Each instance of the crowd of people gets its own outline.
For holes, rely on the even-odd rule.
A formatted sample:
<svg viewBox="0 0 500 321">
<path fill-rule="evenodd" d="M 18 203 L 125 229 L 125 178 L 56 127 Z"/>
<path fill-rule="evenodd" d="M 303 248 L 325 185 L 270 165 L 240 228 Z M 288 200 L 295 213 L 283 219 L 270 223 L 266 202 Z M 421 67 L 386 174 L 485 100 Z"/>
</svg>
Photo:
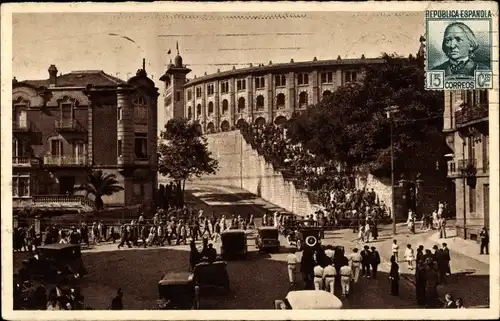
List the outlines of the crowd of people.
<svg viewBox="0 0 500 321">
<path fill-rule="evenodd" d="M 283 127 L 271 124 L 262 125 L 246 124 L 239 128 L 245 140 L 278 169 L 291 173 L 295 178 L 294 183 L 314 194 L 320 204 L 326 209 L 326 219 L 337 225 L 353 226 L 356 231 L 363 225 L 366 217 L 370 216 L 377 221 L 389 217 L 389 208 L 379 200 L 374 190 L 360 189 L 355 187 L 353 176 L 339 171 L 332 161 L 322 161 L 300 145 L 293 145 L 286 136 L 286 131 Z"/>
</svg>

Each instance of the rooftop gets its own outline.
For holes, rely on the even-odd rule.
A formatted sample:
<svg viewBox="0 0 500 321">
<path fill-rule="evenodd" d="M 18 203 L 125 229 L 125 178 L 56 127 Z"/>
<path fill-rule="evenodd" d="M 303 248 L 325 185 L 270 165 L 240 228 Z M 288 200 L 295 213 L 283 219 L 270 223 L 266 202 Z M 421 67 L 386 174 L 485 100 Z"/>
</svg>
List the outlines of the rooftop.
<svg viewBox="0 0 500 321">
<path fill-rule="evenodd" d="M 271 72 L 282 71 L 290 69 L 295 69 L 315 67 L 340 66 L 343 65 L 359 65 L 380 64 L 385 62 L 385 60 L 381 58 L 363 58 L 365 57 L 354 59 L 341 59 L 339 56 L 337 59 L 323 60 L 317 60 L 302 62 L 294 62 L 292 58 L 291 63 L 281 63 L 273 64 L 271 63 L 267 65 L 262 64 L 258 66 L 252 66 L 244 68 L 218 72 L 208 75 L 203 76 L 198 78 L 192 79 L 184 85 L 186 87 L 201 83 L 205 81 L 233 76 L 242 74 Z"/>
<path fill-rule="evenodd" d="M 101 70 L 81 70 L 77 71 L 73 71 L 67 74 L 64 74 L 57 76 L 56 87 L 84 87 L 91 83 L 94 86 L 115 86 L 119 85 L 126 84 L 126 82 L 116 77 L 110 75 Z M 48 87 L 50 86 L 50 79 L 44 80 L 27 80 L 17 82 L 19 83 L 25 83 L 35 87 L 43 86 Z"/>
</svg>

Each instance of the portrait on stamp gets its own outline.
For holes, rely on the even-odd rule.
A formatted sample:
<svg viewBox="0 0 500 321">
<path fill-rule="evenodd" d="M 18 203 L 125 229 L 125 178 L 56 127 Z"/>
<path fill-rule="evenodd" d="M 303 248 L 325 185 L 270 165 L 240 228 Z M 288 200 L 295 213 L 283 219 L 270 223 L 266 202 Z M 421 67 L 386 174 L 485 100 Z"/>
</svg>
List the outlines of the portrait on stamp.
<svg viewBox="0 0 500 321">
<path fill-rule="evenodd" d="M 478 50 L 480 46 L 479 42 L 474 32 L 466 23 L 460 22 L 453 22 L 445 28 L 442 43 L 442 50 L 448 59 L 444 62 L 432 68 L 432 70 L 443 70 L 445 73 L 445 77 L 458 75 L 463 76 L 473 77 L 476 70 L 490 70 L 490 67 L 480 61 L 476 61 L 475 54 Z"/>
</svg>

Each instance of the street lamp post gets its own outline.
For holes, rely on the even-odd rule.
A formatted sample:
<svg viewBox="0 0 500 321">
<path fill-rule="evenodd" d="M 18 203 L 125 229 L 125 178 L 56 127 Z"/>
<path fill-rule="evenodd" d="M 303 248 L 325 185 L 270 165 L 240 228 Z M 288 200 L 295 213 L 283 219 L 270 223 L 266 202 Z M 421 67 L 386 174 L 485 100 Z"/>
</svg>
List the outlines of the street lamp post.
<svg viewBox="0 0 500 321">
<path fill-rule="evenodd" d="M 393 235 L 396 235 L 396 224 L 395 201 L 395 184 L 394 157 L 393 134 L 393 123 L 392 114 L 398 111 L 398 106 L 391 106 L 386 109 L 387 117 L 390 121 L 390 127 L 391 161 L 391 182 L 392 200 L 391 205 L 392 221 L 392 229 Z"/>
</svg>

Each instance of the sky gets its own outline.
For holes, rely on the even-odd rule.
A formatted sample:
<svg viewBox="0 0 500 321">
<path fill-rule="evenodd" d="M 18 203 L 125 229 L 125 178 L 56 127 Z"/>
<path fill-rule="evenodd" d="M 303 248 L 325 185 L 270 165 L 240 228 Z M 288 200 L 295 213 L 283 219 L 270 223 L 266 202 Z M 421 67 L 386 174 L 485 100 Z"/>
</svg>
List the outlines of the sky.
<svg viewBox="0 0 500 321">
<path fill-rule="evenodd" d="M 168 62 L 176 56 L 176 42 L 184 62 L 192 71 L 187 78 L 200 77 L 207 73 L 247 67 L 251 64 L 284 63 L 294 61 L 311 61 L 315 56 L 318 60 L 342 58 L 359 58 L 363 54 L 368 58 L 380 56 L 384 52 L 404 55 L 415 54 L 419 47 L 419 38 L 424 32 L 424 12 L 407 12 L 398 14 L 389 12 L 317 12 L 270 13 L 262 12 L 242 13 L 238 12 L 178 13 L 171 12 L 137 13 L 13 13 L 13 63 L 12 74 L 19 80 L 48 78 L 48 67 L 53 63 L 63 75 L 75 70 L 101 70 L 123 79 L 133 76 L 142 64 L 142 58 L 146 58 L 146 70 L 162 93 L 164 84 L 157 79 L 165 72 Z M 159 98 L 159 121 L 163 120 L 163 98 Z"/>
</svg>

